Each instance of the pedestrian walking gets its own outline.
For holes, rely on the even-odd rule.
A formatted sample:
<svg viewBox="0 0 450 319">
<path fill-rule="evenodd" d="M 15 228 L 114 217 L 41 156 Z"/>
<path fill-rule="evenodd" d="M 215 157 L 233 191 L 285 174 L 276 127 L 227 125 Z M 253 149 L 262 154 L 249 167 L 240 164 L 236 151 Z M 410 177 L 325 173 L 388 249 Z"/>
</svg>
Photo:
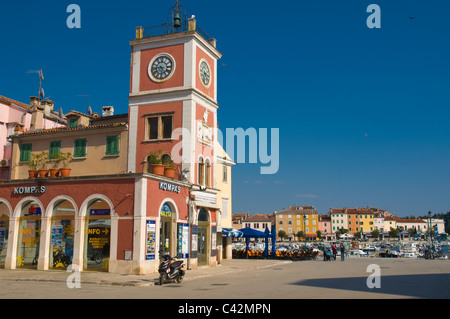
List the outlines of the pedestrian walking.
<svg viewBox="0 0 450 319">
<path fill-rule="evenodd" d="M 342 242 L 340 245 L 341 259 L 341 261 L 344 261 L 345 253 L 345 247 Z"/>
<path fill-rule="evenodd" d="M 331 247 L 333 256 L 333 259 L 336 260 L 337 250 L 336 244 L 334 242 Z"/>
</svg>

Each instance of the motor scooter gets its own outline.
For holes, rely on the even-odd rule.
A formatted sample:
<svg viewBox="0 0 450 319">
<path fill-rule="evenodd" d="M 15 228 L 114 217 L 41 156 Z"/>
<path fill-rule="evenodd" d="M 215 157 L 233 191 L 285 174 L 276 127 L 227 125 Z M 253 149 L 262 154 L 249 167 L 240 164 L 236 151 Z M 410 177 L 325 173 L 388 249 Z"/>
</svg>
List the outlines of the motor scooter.
<svg viewBox="0 0 450 319">
<path fill-rule="evenodd" d="M 160 273 L 159 281 L 159 285 L 163 285 L 164 281 L 169 280 L 176 280 L 177 283 L 181 283 L 185 275 L 185 271 L 182 269 L 184 265 L 183 261 L 178 261 L 168 255 L 164 255 L 164 261 L 161 262 L 158 272 Z"/>
</svg>

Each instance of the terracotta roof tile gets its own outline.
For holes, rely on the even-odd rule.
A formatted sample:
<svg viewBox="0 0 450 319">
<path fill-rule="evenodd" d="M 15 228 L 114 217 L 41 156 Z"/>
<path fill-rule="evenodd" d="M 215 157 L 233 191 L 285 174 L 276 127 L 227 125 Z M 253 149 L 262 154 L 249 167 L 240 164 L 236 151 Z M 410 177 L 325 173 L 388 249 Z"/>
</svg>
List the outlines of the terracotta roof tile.
<svg viewBox="0 0 450 319">
<path fill-rule="evenodd" d="M 64 132 L 81 131 L 88 130 L 105 128 L 112 127 L 116 127 L 127 126 L 127 122 L 123 122 L 119 123 L 116 123 L 106 124 L 87 126 L 84 127 L 82 126 L 74 128 L 64 127 L 48 129 L 40 130 L 27 131 L 19 135 L 17 135 L 18 137 L 23 136 L 39 135 L 50 134 L 62 133 Z"/>
<path fill-rule="evenodd" d="M 27 110 L 31 110 L 31 105 L 17 101 L 7 97 L 0 95 L 0 101 L 3 101 L 10 104 L 15 104 L 15 105 L 25 109 Z"/>
<path fill-rule="evenodd" d="M 270 218 L 266 215 L 258 214 L 250 216 L 248 218 L 242 221 L 243 223 L 246 222 L 270 222 Z"/>
</svg>

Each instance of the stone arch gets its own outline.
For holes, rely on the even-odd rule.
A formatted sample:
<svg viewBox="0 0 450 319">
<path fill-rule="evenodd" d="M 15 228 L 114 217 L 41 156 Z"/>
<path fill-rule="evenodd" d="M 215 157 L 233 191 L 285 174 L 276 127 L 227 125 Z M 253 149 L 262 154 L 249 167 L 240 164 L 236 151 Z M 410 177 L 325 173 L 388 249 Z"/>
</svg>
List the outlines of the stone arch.
<svg viewBox="0 0 450 319">
<path fill-rule="evenodd" d="M 41 209 L 42 216 L 44 213 L 45 215 L 44 206 L 41 201 L 37 198 L 32 196 L 27 196 L 18 202 L 14 210 L 13 217 L 15 218 L 19 218 L 21 213 L 22 207 L 23 204 L 29 202 L 36 202 L 37 204 Z"/>
<path fill-rule="evenodd" d="M 47 207 L 45 214 L 45 217 L 52 217 L 53 215 L 54 205 L 59 202 L 65 200 L 71 203 L 74 208 L 75 212 L 75 216 L 78 216 L 78 208 L 75 201 L 69 196 L 65 195 L 60 195 L 51 200 Z"/>
<path fill-rule="evenodd" d="M 110 216 L 112 217 L 116 215 L 115 213 L 114 206 L 112 202 L 107 196 L 100 194 L 93 194 L 86 198 L 80 207 L 78 214 L 79 217 L 83 217 L 87 216 L 87 209 L 92 202 L 94 200 L 99 199 L 103 200 L 109 205 L 110 209 Z"/>
</svg>

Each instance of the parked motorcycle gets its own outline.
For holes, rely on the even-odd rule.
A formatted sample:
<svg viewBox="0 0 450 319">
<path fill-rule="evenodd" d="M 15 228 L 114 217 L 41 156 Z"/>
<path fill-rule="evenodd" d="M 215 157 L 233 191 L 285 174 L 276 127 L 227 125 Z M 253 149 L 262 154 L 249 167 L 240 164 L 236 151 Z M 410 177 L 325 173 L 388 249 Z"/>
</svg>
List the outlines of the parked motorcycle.
<svg viewBox="0 0 450 319">
<path fill-rule="evenodd" d="M 166 255 L 160 265 L 158 270 L 160 274 L 159 285 L 163 285 L 164 281 L 169 280 L 176 280 L 177 283 L 181 283 L 185 275 L 185 271 L 182 269 L 184 265 L 183 261 L 178 261 L 168 255 Z"/>
</svg>

